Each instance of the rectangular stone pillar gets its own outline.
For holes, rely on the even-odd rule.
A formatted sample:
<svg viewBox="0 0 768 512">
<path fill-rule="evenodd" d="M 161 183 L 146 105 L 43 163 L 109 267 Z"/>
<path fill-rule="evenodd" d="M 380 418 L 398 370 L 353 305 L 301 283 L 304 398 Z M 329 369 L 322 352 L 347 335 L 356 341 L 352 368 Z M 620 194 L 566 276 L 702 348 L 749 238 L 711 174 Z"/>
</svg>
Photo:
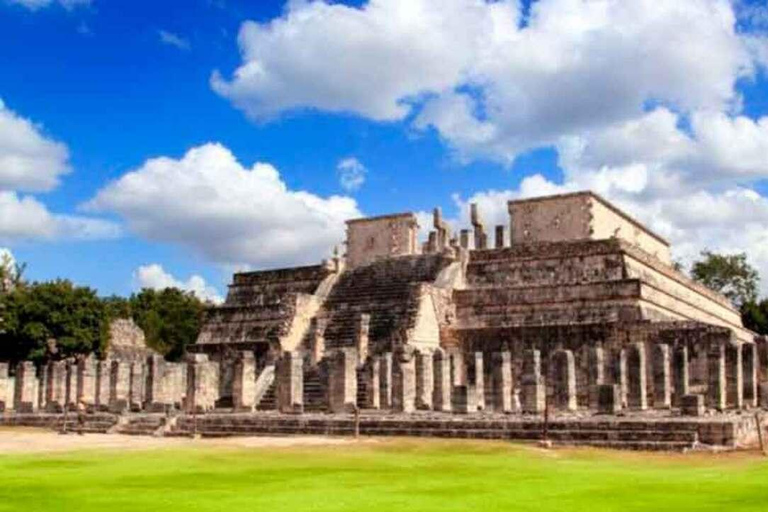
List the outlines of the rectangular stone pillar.
<svg viewBox="0 0 768 512">
<path fill-rule="evenodd" d="M 554 404 L 555 408 L 562 410 L 573 411 L 577 409 L 575 362 L 573 352 L 569 350 L 557 350 L 552 354 L 551 364 L 550 379 L 553 392 Z"/>
<path fill-rule="evenodd" d="M 111 361 L 110 386 L 110 403 L 109 407 L 111 412 L 120 413 L 124 412 L 129 409 L 130 387 L 130 375 L 131 371 L 129 363 L 121 361 Z"/>
<path fill-rule="evenodd" d="M 46 367 L 46 406 L 48 412 L 63 412 L 66 402 L 66 361 L 50 361 Z"/>
<path fill-rule="evenodd" d="M 598 409 L 598 386 L 602 385 L 606 383 L 605 374 L 605 353 L 603 347 L 591 347 L 588 352 L 588 364 L 587 373 L 589 400 L 589 407 L 592 409 Z"/>
<path fill-rule="evenodd" d="M 416 353 L 416 407 L 421 410 L 429 410 L 433 409 L 434 379 L 433 354 L 428 350 L 422 350 Z"/>
<path fill-rule="evenodd" d="M 392 353 L 388 352 L 381 355 L 380 360 L 380 374 L 379 378 L 380 388 L 380 400 L 382 409 L 392 409 L 392 366 L 393 362 Z"/>
<path fill-rule="evenodd" d="M 752 343 L 742 345 L 743 377 L 743 397 L 745 406 L 751 408 L 757 407 L 758 403 L 758 356 L 756 344 Z"/>
<path fill-rule="evenodd" d="M 485 410 L 484 363 L 483 352 L 474 352 L 470 358 L 470 363 L 468 366 L 468 374 L 467 381 L 469 385 L 475 389 L 475 398 L 478 410 Z"/>
<path fill-rule="evenodd" d="M 195 411 L 199 413 L 203 413 L 214 409 L 215 403 L 218 398 L 219 385 L 218 381 L 219 375 L 217 363 L 209 361 L 207 355 L 201 354 L 194 354 L 188 356 L 187 371 L 187 389 L 186 398 L 188 411 Z"/>
<path fill-rule="evenodd" d="M 681 414 L 684 416 L 703 416 L 705 411 L 704 402 L 704 396 L 697 394 L 689 394 L 682 397 L 680 406 L 681 408 Z"/>
<path fill-rule="evenodd" d="M 233 396 L 233 406 L 236 411 L 253 411 L 256 404 L 256 360 L 253 351 L 243 351 L 239 353 L 234 365 Z"/>
<path fill-rule="evenodd" d="M 366 390 L 366 403 L 365 407 L 369 409 L 381 409 L 381 402 L 380 398 L 381 394 L 380 377 L 380 356 L 371 356 L 365 369 L 366 380 L 365 384 Z"/>
<path fill-rule="evenodd" d="M 627 352 L 624 348 L 614 354 L 613 365 L 613 383 L 619 386 L 620 400 L 621 407 L 624 408 L 628 406 L 628 377 Z"/>
<path fill-rule="evenodd" d="M 719 344 L 710 348 L 707 355 L 708 369 L 707 405 L 711 408 L 723 411 L 726 406 L 726 381 L 725 358 L 725 348 L 724 344 Z"/>
<path fill-rule="evenodd" d="M 451 382 L 453 387 L 468 384 L 466 363 L 464 354 L 458 351 L 449 351 L 451 366 L 450 365 L 451 373 Z"/>
<path fill-rule="evenodd" d="M 629 407 L 641 410 L 646 410 L 648 406 L 647 397 L 647 361 L 645 347 L 644 343 L 634 343 L 627 349 L 627 371 L 628 389 L 627 402 Z"/>
<path fill-rule="evenodd" d="M 523 372 L 521 380 L 522 396 L 522 408 L 524 413 L 533 413 L 537 414 L 544 411 L 546 398 L 545 393 L 546 392 L 541 373 L 541 355 L 539 350 L 534 349 L 532 350 L 526 350 L 523 355 Z"/>
<path fill-rule="evenodd" d="M 66 384 L 65 388 L 66 402 L 66 406 L 71 412 L 77 409 L 77 391 L 78 387 L 77 378 L 78 371 L 76 362 L 72 360 L 69 360 L 66 365 Z"/>
<path fill-rule="evenodd" d="M 83 403 L 88 410 L 94 410 L 96 406 L 97 363 L 93 356 L 89 356 L 78 361 L 77 368 L 77 391 L 78 401 Z"/>
<path fill-rule="evenodd" d="M 653 358 L 652 362 L 654 393 L 654 407 L 658 409 L 667 409 L 671 407 L 672 403 L 671 398 L 672 394 L 671 390 L 672 386 L 671 377 L 671 364 L 670 349 L 669 345 L 663 344 L 656 344 L 653 349 Z"/>
<path fill-rule="evenodd" d="M 478 411 L 477 410 L 477 397 L 475 388 L 473 386 L 461 385 L 459 386 L 454 386 L 452 390 L 452 409 L 454 413 L 461 414 L 466 414 Z"/>
<path fill-rule="evenodd" d="M 145 389 L 146 381 L 145 366 L 143 362 L 133 362 L 130 366 L 130 384 L 129 395 L 130 409 L 133 411 L 138 411 L 142 410 L 145 400 Z"/>
<path fill-rule="evenodd" d="M 36 369 L 34 363 L 29 361 L 24 361 L 17 364 L 15 380 L 14 403 L 14 410 L 18 413 L 33 413 L 36 409 L 37 380 Z"/>
<path fill-rule="evenodd" d="M 495 228 L 495 248 L 502 248 L 505 246 L 504 233 L 504 225 L 496 225 Z"/>
<path fill-rule="evenodd" d="M 357 374 L 356 369 L 357 355 L 355 350 L 345 349 L 340 349 L 329 355 L 329 407 L 331 412 L 336 413 L 352 412 L 356 406 L 357 392 Z"/>
<path fill-rule="evenodd" d="M 0 412 L 3 412 L 7 409 L 12 408 L 8 402 L 9 372 L 9 367 L 8 363 L 4 363 L 0 362 Z"/>
<path fill-rule="evenodd" d="M 110 383 L 111 379 L 111 361 L 101 360 L 96 363 L 97 377 L 96 381 L 95 404 L 97 410 L 104 411 L 109 410 L 111 391 Z"/>
<path fill-rule="evenodd" d="M 451 365 L 450 356 L 443 350 L 439 348 L 434 351 L 433 358 L 434 384 L 433 395 L 433 406 L 435 411 L 450 412 L 452 407 L 451 390 Z"/>
<path fill-rule="evenodd" d="M 171 363 L 165 362 L 165 372 L 163 380 L 163 388 L 167 394 L 166 399 L 177 407 L 181 408 L 186 400 L 187 378 L 186 363 Z"/>
<path fill-rule="evenodd" d="M 469 249 L 469 230 L 465 229 L 461 229 L 463 230 L 460 230 L 460 246 L 465 249 Z"/>
<path fill-rule="evenodd" d="M 726 385 L 727 407 L 738 409 L 743 409 L 743 367 L 741 346 L 728 344 L 726 347 Z"/>
<path fill-rule="evenodd" d="M 492 375 L 491 379 L 492 385 L 493 407 L 496 412 L 500 412 L 509 413 L 513 411 L 513 382 L 512 367 L 511 363 L 512 359 L 510 351 L 496 352 L 492 354 Z"/>
<path fill-rule="evenodd" d="M 602 384 L 597 386 L 597 412 L 600 414 L 605 414 L 614 415 L 620 412 L 622 408 L 621 397 L 621 389 L 619 385 L 613 384 Z"/>
<path fill-rule="evenodd" d="M 369 353 L 369 335 L 371 316 L 368 314 L 363 313 L 358 315 L 355 327 L 355 346 L 357 354 L 357 364 L 360 365 L 364 364 L 368 357 Z"/>
<path fill-rule="evenodd" d="M 276 361 L 276 372 L 275 379 L 277 403 L 279 411 L 285 413 L 303 413 L 303 360 L 300 353 L 296 352 L 284 352 L 282 356 Z"/>
<path fill-rule="evenodd" d="M 680 407 L 682 403 L 682 398 L 690 393 L 689 365 L 687 360 L 689 359 L 687 346 L 680 346 L 675 349 L 673 360 L 673 367 L 674 387 L 673 402 L 675 406 Z"/>
<path fill-rule="evenodd" d="M 174 404 L 168 400 L 165 387 L 164 376 L 166 369 L 164 358 L 159 355 L 152 355 L 147 358 L 146 371 L 145 404 L 145 409 L 152 412 L 162 412 L 170 405 Z"/>
<path fill-rule="evenodd" d="M 38 411 L 46 411 L 47 409 L 46 397 L 47 389 L 47 369 L 44 365 L 38 370 L 37 389 L 37 405 Z"/>
<path fill-rule="evenodd" d="M 416 368 L 415 355 L 413 351 L 400 349 L 395 354 L 393 358 L 393 379 L 392 394 L 393 410 L 405 413 L 411 413 L 415 411 L 416 388 Z"/>
</svg>

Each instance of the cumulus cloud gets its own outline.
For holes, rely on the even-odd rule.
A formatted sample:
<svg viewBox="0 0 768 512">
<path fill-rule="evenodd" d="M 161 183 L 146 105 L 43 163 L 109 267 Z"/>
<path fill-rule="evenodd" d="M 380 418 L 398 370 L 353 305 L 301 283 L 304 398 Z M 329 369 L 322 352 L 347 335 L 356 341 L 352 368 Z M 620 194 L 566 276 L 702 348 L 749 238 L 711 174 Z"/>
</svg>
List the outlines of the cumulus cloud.
<svg viewBox="0 0 768 512">
<path fill-rule="evenodd" d="M 351 192 L 359 189 L 365 182 L 367 172 L 367 168 L 355 157 L 348 157 L 339 161 L 337 165 L 337 170 L 341 187 L 345 190 Z"/>
<path fill-rule="evenodd" d="M 187 51 L 191 49 L 191 44 L 189 40 L 178 35 L 164 30 L 159 30 L 158 35 L 160 42 L 166 45 L 172 46 L 178 49 Z"/>
<path fill-rule="evenodd" d="M 66 146 L 47 137 L 41 132 L 41 128 L 28 119 L 22 117 L 6 107 L 0 99 L 0 189 L 10 189 L 28 191 L 49 191 L 58 185 L 60 176 L 71 171 L 68 162 L 69 154 Z"/>
<path fill-rule="evenodd" d="M 68 10 L 70 10 L 80 6 L 87 6 L 91 4 L 91 0 L 5 0 L 11 4 L 16 4 L 24 7 L 32 11 L 36 11 L 43 8 L 49 7 L 53 5 L 59 5 Z"/>
<path fill-rule="evenodd" d="M 331 247 L 344 239 L 344 221 L 361 215 L 355 201 L 349 197 L 335 196 L 325 198 L 303 191 L 289 189 L 273 165 L 258 162 L 249 168 L 244 167 L 227 148 L 219 144 L 210 143 L 191 149 L 180 159 L 166 157 L 154 158 L 105 187 L 86 205 L 86 209 L 117 212 L 133 232 L 152 240 L 176 243 L 191 248 L 217 263 L 263 267 L 317 262 L 328 255 Z"/>
<path fill-rule="evenodd" d="M 158 290 L 162 290 L 168 288 L 175 288 L 194 293 L 199 299 L 216 304 L 221 304 L 224 299 L 215 288 L 207 283 L 204 278 L 198 275 L 193 275 L 185 281 L 177 279 L 171 274 L 165 271 L 160 264 L 155 263 L 138 267 L 133 274 L 134 287 L 137 289 L 142 289 L 146 288 Z"/>
</svg>

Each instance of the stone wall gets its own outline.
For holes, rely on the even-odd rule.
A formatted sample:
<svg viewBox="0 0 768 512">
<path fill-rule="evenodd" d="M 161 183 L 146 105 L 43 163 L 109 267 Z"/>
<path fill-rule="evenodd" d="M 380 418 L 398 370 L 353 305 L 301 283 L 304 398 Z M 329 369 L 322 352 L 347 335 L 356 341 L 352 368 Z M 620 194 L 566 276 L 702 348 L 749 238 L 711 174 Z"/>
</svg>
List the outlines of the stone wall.
<svg viewBox="0 0 768 512">
<path fill-rule="evenodd" d="M 415 215 L 411 213 L 384 216 L 352 220 L 347 222 L 347 246 L 346 263 L 349 268 L 353 268 L 371 263 L 381 259 L 416 254 L 420 251 L 417 243 L 418 225 Z"/>
</svg>

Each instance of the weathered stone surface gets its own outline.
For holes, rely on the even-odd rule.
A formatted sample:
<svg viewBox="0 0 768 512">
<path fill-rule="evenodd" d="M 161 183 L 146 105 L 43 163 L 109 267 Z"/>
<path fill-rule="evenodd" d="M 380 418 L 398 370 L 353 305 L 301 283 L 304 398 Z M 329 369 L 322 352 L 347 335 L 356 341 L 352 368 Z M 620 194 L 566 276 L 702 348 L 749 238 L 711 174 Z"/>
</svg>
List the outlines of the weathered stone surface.
<svg viewBox="0 0 768 512">
<path fill-rule="evenodd" d="M 8 363 L 0 363 L 0 412 L 3 412 L 7 409 L 11 409 L 11 405 L 8 399 L 9 377 L 9 367 Z"/>
<path fill-rule="evenodd" d="M 388 409 L 392 408 L 392 372 L 393 358 L 392 353 L 388 352 L 381 355 L 379 361 L 379 368 L 380 372 L 379 376 L 380 392 L 380 401 L 382 409 Z"/>
<path fill-rule="evenodd" d="M 521 380 L 522 396 L 522 410 L 526 413 L 539 413 L 543 412 L 546 404 L 546 391 L 541 372 L 541 355 L 539 350 L 526 350 L 523 356 L 523 372 Z"/>
<path fill-rule="evenodd" d="M 696 394 L 689 394 L 683 396 L 681 399 L 681 412 L 683 416 L 703 416 L 705 411 L 704 398 L 702 395 Z"/>
<path fill-rule="evenodd" d="M 663 409 L 670 408 L 672 404 L 671 360 L 670 349 L 669 345 L 663 344 L 658 344 L 653 347 L 653 359 L 652 364 L 654 392 L 654 407 Z"/>
<path fill-rule="evenodd" d="M 443 349 L 438 349 L 434 351 L 433 359 L 434 379 L 433 406 L 436 411 L 449 412 L 452 406 L 451 389 L 452 391 L 451 372 L 451 363 L 450 356 Z"/>
<path fill-rule="evenodd" d="M 485 380 L 484 375 L 485 371 L 484 366 L 484 357 L 482 352 L 474 352 L 469 359 L 470 363 L 468 366 L 468 375 L 467 380 L 470 386 L 475 389 L 476 397 L 476 402 L 478 410 L 485 410 L 485 388 L 484 384 Z"/>
<path fill-rule="evenodd" d="M 355 333 L 355 347 L 357 354 L 357 364 L 362 365 L 367 360 L 369 353 L 369 342 L 370 324 L 371 318 L 370 314 L 364 313 L 360 313 L 357 319 Z"/>
<path fill-rule="evenodd" d="M 78 401 L 84 404 L 90 410 L 94 410 L 96 406 L 97 394 L 97 363 L 96 359 L 92 357 L 88 357 L 79 360 L 77 364 L 77 393 Z"/>
<path fill-rule="evenodd" d="M 392 407 L 396 412 L 410 413 L 415 411 L 416 399 L 416 359 L 414 351 L 400 348 L 395 354 L 393 358 L 394 365 L 393 370 Z"/>
<path fill-rule="evenodd" d="M 646 356 L 645 345 L 641 343 L 636 343 L 627 348 L 627 382 L 628 386 L 627 399 L 628 407 L 641 410 L 645 410 L 648 406 L 647 393 L 647 360 Z"/>
<path fill-rule="evenodd" d="M 304 408 L 303 396 L 304 392 L 303 387 L 303 359 L 300 353 L 294 352 L 284 352 L 280 358 L 276 361 L 276 369 L 275 380 L 278 409 L 282 412 L 287 413 L 302 413 Z"/>
<path fill-rule="evenodd" d="M 492 357 L 492 385 L 493 409 L 498 412 L 510 413 L 514 410 L 513 403 L 513 389 L 514 387 L 512 369 L 512 354 L 508 351 L 502 352 L 495 352 Z"/>
<path fill-rule="evenodd" d="M 433 352 L 429 350 L 419 350 L 416 355 L 416 408 L 422 410 L 431 410 L 433 407 L 434 383 Z"/>
<path fill-rule="evenodd" d="M 46 367 L 46 407 L 48 412 L 59 412 L 63 411 L 66 404 L 66 367 L 67 363 L 64 361 L 50 361 Z"/>
<path fill-rule="evenodd" d="M 569 350 L 558 350 L 553 353 L 550 365 L 550 380 L 553 391 L 554 407 L 558 409 L 572 411 L 577 409 L 576 383 L 575 362 L 573 353 Z"/>
<path fill-rule="evenodd" d="M 110 386 L 110 400 L 109 407 L 112 412 L 120 413 L 125 412 L 129 409 L 130 389 L 130 382 L 131 366 L 129 362 L 121 361 L 111 361 Z"/>
<path fill-rule="evenodd" d="M 65 403 L 68 410 L 76 410 L 78 397 L 77 392 L 78 387 L 77 378 L 78 373 L 77 364 L 74 360 L 68 360 L 66 366 L 66 377 L 65 394 L 66 398 Z"/>
<path fill-rule="evenodd" d="M 726 369 L 725 344 L 717 344 L 710 348 L 707 355 L 708 371 L 707 396 L 707 403 L 708 407 L 719 410 L 724 410 L 726 406 Z"/>
<path fill-rule="evenodd" d="M 615 414 L 622 410 L 622 406 L 621 389 L 619 385 L 613 384 L 602 384 L 597 386 L 597 410 L 599 414 Z"/>
<path fill-rule="evenodd" d="M 366 380 L 365 385 L 367 393 L 366 394 L 366 402 L 365 407 L 369 409 L 381 409 L 380 360 L 380 356 L 371 356 L 365 369 Z"/>
<path fill-rule="evenodd" d="M 141 411 L 145 402 L 145 390 L 146 382 L 145 363 L 142 361 L 136 361 L 130 364 L 130 388 L 129 395 L 130 409 L 133 411 Z"/>
<path fill-rule="evenodd" d="M 356 369 L 357 355 L 355 349 L 340 349 L 329 355 L 329 405 L 331 412 L 340 413 L 353 411 L 356 405 L 357 393 L 357 374 Z"/>
<path fill-rule="evenodd" d="M 235 410 L 242 411 L 252 411 L 256 404 L 256 361 L 253 352 L 247 351 L 243 351 L 238 354 L 234 369 L 233 394 L 233 406 Z"/>
<path fill-rule="evenodd" d="M 109 409 L 111 393 L 111 361 L 99 360 L 96 364 L 97 377 L 96 379 L 95 402 L 95 408 L 100 411 L 105 411 Z"/>
<path fill-rule="evenodd" d="M 598 386 L 602 385 L 606 383 L 605 374 L 605 350 L 601 347 L 590 347 L 588 350 L 588 365 L 587 374 L 589 390 L 589 395 L 588 402 L 590 408 L 597 409 L 598 405 Z"/>
<path fill-rule="evenodd" d="M 214 362 L 210 361 L 206 355 L 200 354 L 196 354 L 188 358 L 187 365 L 187 385 L 186 402 L 187 410 L 202 413 L 212 410 L 215 406 L 215 402 L 219 398 L 218 393 L 219 387 L 218 383 L 219 377 L 218 365 Z"/>
<path fill-rule="evenodd" d="M 452 390 L 452 411 L 457 414 L 466 414 L 477 411 L 477 397 L 475 388 L 472 386 L 461 385 L 463 386 L 454 386 Z"/>
<path fill-rule="evenodd" d="M 674 350 L 673 364 L 674 386 L 674 392 L 673 397 L 675 406 L 681 406 L 682 401 L 682 397 L 690 393 L 689 364 L 689 354 L 687 346 L 681 346 Z"/>
<path fill-rule="evenodd" d="M 758 354 L 756 344 L 752 343 L 743 345 L 742 349 L 743 373 L 743 395 L 744 405 L 751 408 L 757 407 L 758 403 Z"/>
<path fill-rule="evenodd" d="M 14 408 L 16 412 L 28 413 L 33 412 L 37 409 L 37 384 L 36 369 L 34 363 L 29 361 L 19 362 L 16 368 L 15 385 Z"/>
<path fill-rule="evenodd" d="M 628 406 L 628 391 L 629 387 L 628 380 L 628 362 L 626 349 L 621 349 L 614 354 L 613 363 L 613 383 L 619 386 L 621 408 L 624 408 Z"/>
<path fill-rule="evenodd" d="M 732 408 L 739 409 L 743 408 L 743 366 L 741 345 L 737 345 L 727 344 L 725 353 L 726 361 L 726 406 Z"/>
</svg>

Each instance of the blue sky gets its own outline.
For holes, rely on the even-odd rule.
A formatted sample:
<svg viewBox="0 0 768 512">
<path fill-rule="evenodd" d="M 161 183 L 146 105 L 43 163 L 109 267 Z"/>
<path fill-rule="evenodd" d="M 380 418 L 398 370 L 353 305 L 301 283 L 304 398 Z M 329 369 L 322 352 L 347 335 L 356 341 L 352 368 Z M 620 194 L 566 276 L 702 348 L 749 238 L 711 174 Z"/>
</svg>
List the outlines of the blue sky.
<svg viewBox="0 0 768 512">
<path fill-rule="evenodd" d="M 0 123 L 0 188 L 16 201 L 28 198 L 46 210 L 51 227 L 19 231 L 26 209 L 0 207 L 0 244 L 29 265 L 29 279 L 65 277 L 107 293 L 127 294 L 142 285 L 160 286 L 174 278 L 187 287 L 224 293 L 233 268 L 255 268 L 318 261 L 343 234 L 342 215 L 408 211 L 425 212 L 438 205 L 456 222 L 462 221 L 468 201 L 478 201 L 489 222 L 503 222 L 504 201 L 514 197 L 582 188 L 596 188 L 678 244 L 683 261 L 703 248 L 748 251 L 754 264 L 768 272 L 767 226 L 768 120 L 767 42 L 768 3 L 691 0 L 672 10 L 639 0 L 612 6 L 610 1 L 542 0 L 530 6 L 477 0 L 337 2 L 197 0 L 155 2 L 0 0 L 0 94 L 9 123 L 4 134 Z M 35 186 L 17 176 L 3 180 L 3 160 L 51 147 L 24 146 L 13 134 L 19 122 L 30 122 L 36 138 L 67 148 L 57 185 Z M 346 159 L 365 177 L 353 191 L 342 187 L 339 164 Z M 60 215 L 102 223 L 88 231 L 61 228 Z M 277 175 L 255 179 L 247 171 L 259 161 Z M 44 158 L 24 167 L 26 173 L 52 174 Z M 175 186 L 177 177 L 197 171 L 207 176 Z M 145 163 L 160 156 L 167 159 L 151 173 Z M 201 158 L 181 163 L 192 148 L 201 148 Z M 229 240 L 247 232 L 247 246 Z M 172 199 L 158 201 L 157 188 Z M 135 182 L 124 181 L 129 173 L 139 173 Z M 256 76 L 236 71 L 258 68 Z"/>
</svg>

